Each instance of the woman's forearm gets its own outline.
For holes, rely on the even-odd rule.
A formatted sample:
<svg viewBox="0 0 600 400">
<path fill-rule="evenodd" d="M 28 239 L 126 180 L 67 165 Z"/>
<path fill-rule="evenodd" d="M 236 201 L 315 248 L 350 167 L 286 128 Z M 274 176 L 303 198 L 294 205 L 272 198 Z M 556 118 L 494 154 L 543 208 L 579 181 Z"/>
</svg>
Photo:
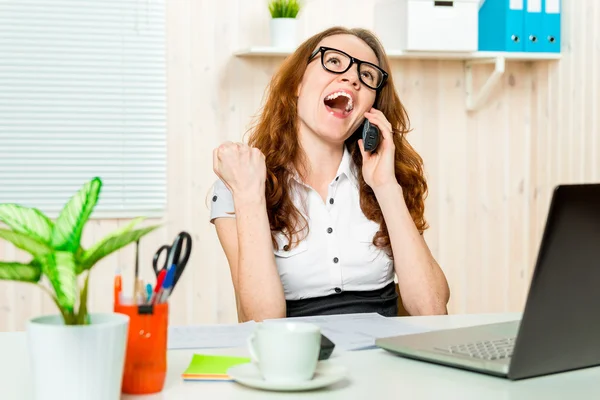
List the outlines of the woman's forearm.
<svg viewBox="0 0 600 400">
<path fill-rule="evenodd" d="M 286 310 L 284 293 L 274 258 L 270 229 L 264 196 L 257 196 L 238 198 L 234 197 L 238 244 L 237 287 L 240 305 L 245 319 L 259 321 L 264 319 L 285 317 Z"/>
<path fill-rule="evenodd" d="M 446 306 L 449 298 L 449 288 L 444 274 L 432 255 L 424 239 L 417 229 L 404 200 L 402 189 L 399 185 L 395 184 L 375 190 L 375 194 L 382 210 L 390 238 L 394 259 L 394 263 L 404 307 L 412 315 L 447 314 Z"/>
</svg>

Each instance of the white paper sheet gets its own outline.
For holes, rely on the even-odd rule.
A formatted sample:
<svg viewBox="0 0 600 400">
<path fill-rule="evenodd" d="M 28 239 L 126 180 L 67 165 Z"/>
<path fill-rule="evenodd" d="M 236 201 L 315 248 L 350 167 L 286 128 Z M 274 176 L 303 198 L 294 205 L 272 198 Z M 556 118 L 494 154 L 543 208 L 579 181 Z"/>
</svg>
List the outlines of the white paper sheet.
<svg viewBox="0 0 600 400">
<path fill-rule="evenodd" d="M 417 326 L 401 320 L 388 318 L 382 316 L 376 313 L 369 313 L 367 314 L 353 314 L 326 316 L 288 318 L 287 320 L 295 320 L 308 322 L 316 324 L 321 328 L 321 332 L 326 336 L 339 348 L 343 350 L 357 350 L 371 348 L 375 346 L 375 339 L 379 338 L 430 331 L 432 329 Z"/>
<path fill-rule="evenodd" d="M 402 320 L 387 318 L 375 313 L 367 314 L 351 314 L 328 316 L 305 317 L 280 319 L 273 321 L 293 321 L 298 320 L 313 323 L 320 327 L 322 333 L 335 343 L 336 347 L 343 350 L 358 350 L 372 348 L 375 344 L 375 339 L 384 337 L 424 332 L 432 329 L 416 326 Z M 191 349 L 212 348 L 245 347 L 247 339 L 255 328 L 257 322 L 252 321 L 240 324 L 217 325 L 170 326 L 168 337 L 168 349 Z"/>
<path fill-rule="evenodd" d="M 254 321 L 238 324 L 222 325 L 218 324 L 210 325 L 174 326 L 169 327 L 167 349 L 190 349 L 213 348 L 242 347 L 246 347 L 246 340 L 253 331 L 256 324 Z"/>
</svg>

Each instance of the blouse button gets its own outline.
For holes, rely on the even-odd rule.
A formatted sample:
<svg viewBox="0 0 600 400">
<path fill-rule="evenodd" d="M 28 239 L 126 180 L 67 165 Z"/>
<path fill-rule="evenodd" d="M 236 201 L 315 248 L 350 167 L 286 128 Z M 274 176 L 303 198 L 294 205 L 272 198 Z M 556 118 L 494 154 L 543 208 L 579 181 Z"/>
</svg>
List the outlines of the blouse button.
<svg viewBox="0 0 600 400">
<path fill-rule="evenodd" d="M 330 204 L 334 204 L 334 199 L 332 198 L 330 198 L 329 201 Z"/>
<path fill-rule="evenodd" d="M 334 289 L 336 293 L 341 293 L 342 292 L 341 288 L 337 287 Z"/>
<path fill-rule="evenodd" d="M 334 257 L 333 260 L 334 263 L 338 263 L 339 259 L 336 257 Z"/>
<path fill-rule="evenodd" d="M 216 202 L 217 198 L 216 194 L 215 196 L 212 197 L 212 201 L 215 202 Z"/>
<path fill-rule="evenodd" d="M 284 245 L 283 248 L 284 251 L 288 251 L 289 250 L 289 246 L 288 245 Z"/>
<path fill-rule="evenodd" d="M 339 180 L 339 176 L 338 175 L 335 179 L 337 182 Z"/>
<path fill-rule="evenodd" d="M 333 230 L 330 226 L 328 229 L 327 227 L 327 233 L 331 234 Z"/>
</svg>

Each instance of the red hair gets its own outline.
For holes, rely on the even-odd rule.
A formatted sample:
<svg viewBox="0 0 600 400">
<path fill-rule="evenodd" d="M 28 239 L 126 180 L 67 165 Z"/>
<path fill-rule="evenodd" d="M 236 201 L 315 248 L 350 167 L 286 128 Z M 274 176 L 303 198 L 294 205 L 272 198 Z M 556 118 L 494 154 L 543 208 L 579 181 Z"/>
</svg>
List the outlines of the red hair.
<svg viewBox="0 0 600 400">
<path fill-rule="evenodd" d="M 249 145 L 258 148 L 265 155 L 267 172 L 266 187 L 266 200 L 268 216 L 272 233 L 273 243 L 276 248 L 275 232 L 283 232 L 286 236 L 291 249 L 300 240 L 299 233 L 307 227 L 307 222 L 293 203 L 290 188 L 290 178 L 294 172 L 290 167 L 303 171 L 305 156 L 298 139 L 297 89 L 304 75 L 309 57 L 323 39 L 331 35 L 346 34 L 353 35 L 364 41 L 376 54 L 379 64 L 384 70 L 389 71 L 389 62 L 382 45 L 372 33 L 364 29 L 349 29 L 341 27 L 333 27 L 313 36 L 300 45 L 294 53 L 286 58 L 268 86 L 266 100 L 254 125 L 250 130 Z M 386 84 L 379 93 L 374 108 L 381 110 L 393 127 L 393 138 L 395 146 L 395 176 L 402 188 L 405 201 L 412 218 L 420 234 L 427 228 L 427 224 L 424 218 L 424 204 L 427 193 L 427 184 L 424 176 L 422 159 L 404 138 L 409 131 L 406 111 L 395 91 L 393 80 L 391 73 Z M 373 244 L 392 255 L 390 240 L 384 218 L 373 191 L 364 181 L 361 170 L 362 158 L 356 136 L 351 136 L 345 143 L 357 167 L 360 195 L 360 206 L 366 218 L 379 223 L 380 229 L 373 238 Z"/>
</svg>

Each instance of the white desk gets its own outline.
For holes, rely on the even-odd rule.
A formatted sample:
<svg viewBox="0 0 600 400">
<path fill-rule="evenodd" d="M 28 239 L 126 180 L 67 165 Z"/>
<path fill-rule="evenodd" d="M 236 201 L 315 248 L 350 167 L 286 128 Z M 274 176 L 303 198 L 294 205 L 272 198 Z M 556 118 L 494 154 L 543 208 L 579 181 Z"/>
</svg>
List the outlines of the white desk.
<svg viewBox="0 0 600 400">
<path fill-rule="evenodd" d="M 183 382 L 180 376 L 190 361 L 194 351 L 186 350 L 170 351 L 168 357 L 168 374 L 164 390 L 159 394 L 147 396 L 123 396 L 122 399 L 134 400 L 235 399 L 341 399 L 376 400 L 389 398 L 398 399 L 475 399 L 479 400 L 510 399 L 598 399 L 600 395 L 600 367 L 513 382 L 500 378 L 402 358 L 379 349 L 351 352 L 335 351 L 329 361 L 346 365 L 349 373 L 347 380 L 326 388 L 310 392 L 286 393 L 261 391 L 245 387 L 233 382 Z M 25 332 L 0 333 L 0 399 L 5 400 L 31 399 L 31 389 L 28 385 L 28 365 Z M 447 328 L 518 319 L 520 314 L 487 314 L 483 315 L 458 315 L 438 317 L 411 317 L 412 321 L 424 326 L 439 328 Z M 209 354 L 248 355 L 246 349 L 212 349 L 195 351 Z"/>
</svg>

